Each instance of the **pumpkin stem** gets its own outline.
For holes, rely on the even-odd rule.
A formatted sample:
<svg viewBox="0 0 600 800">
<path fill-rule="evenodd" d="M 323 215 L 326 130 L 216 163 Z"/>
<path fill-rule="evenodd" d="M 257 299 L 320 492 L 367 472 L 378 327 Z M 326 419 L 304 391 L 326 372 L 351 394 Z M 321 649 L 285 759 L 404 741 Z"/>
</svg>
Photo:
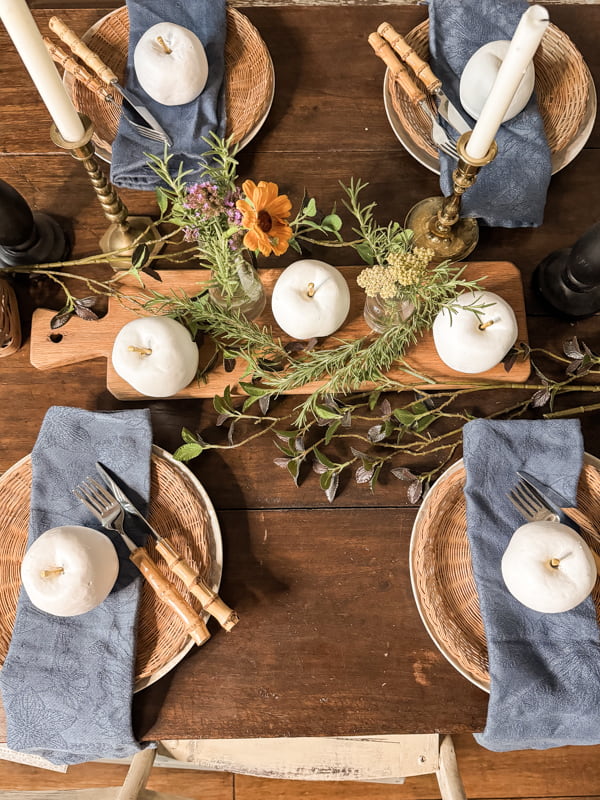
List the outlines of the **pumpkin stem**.
<svg viewBox="0 0 600 800">
<path fill-rule="evenodd" d="M 484 330 L 494 324 L 495 320 L 491 319 L 493 320 L 489 320 L 486 322 L 482 323 L 478 326 L 480 330 Z"/>
<path fill-rule="evenodd" d="M 128 347 L 128 351 L 133 352 L 135 352 L 145 356 L 152 354 L 152 349 L 150 348 L 143 348 L 131 345 Z"/>
<path fill-rule="evenodd" d="M 560 563 L 560 559 L 556 558 L 552 558 L 549 563 L 552 568 L 556 569 L 558 568 Z"/>
<path fill-rule="evenodd" d="M 315 293 L 315 284 L 311 281 L 308 285 L 307 294 L 309 297 L 313 297 Z"/>
<path fill-rule="evenodd" d="M 46 578 L 65 573 L 63 567 L 55 567 L 47 570 L 40 570 L 40 574 L 42 578 Z"/>
<path fill-rule="evenodd" d="M 172 51 L 168 46 L 161 35 L 160 37 L 160 35 L 156 37 L 156 40 L 166 54 L 170 54 L 173 52 Z"/>
</svg>

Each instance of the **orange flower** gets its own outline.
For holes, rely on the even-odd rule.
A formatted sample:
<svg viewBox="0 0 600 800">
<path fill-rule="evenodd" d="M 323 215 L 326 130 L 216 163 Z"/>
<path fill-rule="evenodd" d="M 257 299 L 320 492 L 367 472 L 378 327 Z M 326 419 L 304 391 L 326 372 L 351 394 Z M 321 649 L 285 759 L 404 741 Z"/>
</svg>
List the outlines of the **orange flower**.
<svg viewBox="0 0 600 800">
<path fill-rule="evenodd" d="M 238 200 L 236 206 L 243 213 L 242 226 L 246 228 L 247 232 L 244 237 L 244 245 L 254 251 L 259 250 L 264 256 L 268 256 L 272 252 L 276 255 L 281 255 L 288 249 L 289 241 L 293 234 L 292 229 L 286 221 L 291 211 L 291 203 L 287 195 L 279 195 L 277 184 L 270 182 L 260 181 L 257 186 L 253 181 L 247 180 L 242 184 L 242 189 L 248 200 Z"/>
</svg>

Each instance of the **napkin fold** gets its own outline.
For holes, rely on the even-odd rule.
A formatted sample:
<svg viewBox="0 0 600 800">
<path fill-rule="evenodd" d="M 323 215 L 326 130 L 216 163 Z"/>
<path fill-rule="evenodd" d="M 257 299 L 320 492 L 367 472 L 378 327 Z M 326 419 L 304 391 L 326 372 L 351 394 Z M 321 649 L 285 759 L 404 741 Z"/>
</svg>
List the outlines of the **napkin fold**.
<svg viewBox="0 0 600 800">
<path fill-rule="evenodd" d="M 498 154 L 494 161 L 480 170 L 475 184 L 462 196 L 462 216 L 479 218 L 483 224 L 498 227 L 535 227 L 542 224 L 547 191 L 551 176 L 551 156 L 534 92 L 526 108 L 501 126 L 496 136 Z M 444 90 L 454 105 L 461 110 L 459 91 L 460 78 L 469 58 L 483 45 L 495 40 L 510 40 L 528 4 L 525 0 L 429 0 L 429 39 L 431 67 L 443 84 Z M 452 193 L 452 174 L 456 161 L 440 153 L 440 184 L 445 196 Z M 456 137 L 456 132 L 440 119 L 452 137 Z M 476 122 L 463 112 L 473 127 Z"/>
<path fill-rule="evenodd" d="M 223 138 L 226 126 L 225 87 L 225 46 L 227 27 L 225 0 L 173 0 L 169 3 L 159 0 L 127 0 L 129 19 L 129 39 L 125 86 L 133 92 L 155 117 L 172 139 L 173 144 L 169 151 L 173 156 L 170 166 L 173 175 L 177 174 L 181 162 L 185 170 L 193 170 L 197 179 L 200 174 L 199 162 L 208 145 L 200 139 L 212 132 Z M 152 26 L 161 22 L 172 22 L 193 31 L 205 47 L 209 68 L 207 84 L 198 98 L 184 105 L 167 106 L 153 100 L 141 87 L 136 77 L 133 58 L 135 48 L 142 34 Z M 141 137 L 122 115 L 116 137 L 112 145 L 111 180 L 117 186 L 150 191 L 162 182 L 147 165 L 149 152 L 162 158 L 165 144 Z"/>
<path fill-rule="evenodd" d="M 141 749 L 132 732 L 131 711 L 133 689 L 137 615 L 141 592 L 141 578 L 118 534 L 110 535 L 119 555 L 120 569 L 116 584 L 104 602 L 87 613 L 71 617 L 57 617 L 35 608 L 22 587 L 9 652 L 0 674 L 0 687 L 6 715 L 8 746 L 16 751 L 39 755 L 56 764 L 73 764 L 101 758 L 123 758 Z M 96 474 L 95 463 L 99 460 L 125 479 L 128 485 L 147 501 L 149 495 L 152 434 L 149 411 L 93 412 L 67 407 L 49 408 L 31 455 L 32 469 L 31 506 L 28 547 L 46 530 L 63 525 L 81 525 L 104 530 L 72 492 L 82 479 Z M 133 538 L 140 544 L 144 541 L 133 533 Z"/>
<path fill-rule="evenodd" d="M 583 459 L 583 441 L 578 420 L 522 420 L 514 421 L 474 420 L 464 426 L 464 458 L 467 477 L 466 482 L 467 526 L 475 578 L 488 646 L 491 689 L 485 731 L 474 736 L 481 745 L 491 750 L 545 749 L 567 745 L 590 745 L 600 743 L 600 639 L 594 604 L 590 597 L 571 611 L 551 614 L 539 613 L 524 606 L 510 594 L 504 583 L 501 572 L 501 558 L 514 531 L 525 522 L 505 495 L 517 482 L 516 470 L 528 471 L 575 503 L 577 486 Z"/>
</svg>

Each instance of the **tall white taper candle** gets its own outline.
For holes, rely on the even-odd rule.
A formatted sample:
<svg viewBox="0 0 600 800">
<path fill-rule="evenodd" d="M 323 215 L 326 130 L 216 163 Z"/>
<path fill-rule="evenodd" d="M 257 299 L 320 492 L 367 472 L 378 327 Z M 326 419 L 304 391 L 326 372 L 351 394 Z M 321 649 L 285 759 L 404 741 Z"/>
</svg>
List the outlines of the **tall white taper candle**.
<svg viewBox="0 0 600 800">
<path fill-rule="evenodd" d="M 85 133 L 84 127 L 64 88 L 58 72 L 45 46 L 40 32 L 27 5 L 25 0 L 0 0 L 0 17 L 53 120 L 59 132 L 66 141 L 73 142 L 81 140 Z"/>
<path fill-rule="evenodd" d="M 536 51 L 549 23 L 549 17 L 546 9 L 538 5 L 533 5 L 523 15 L 517 27 L 506 55 L 500 67 L 495 81 L 466 147 L 466 154 L 474 159 L 484 158 L 489 150 L 526 69 Z"/>
</svg>

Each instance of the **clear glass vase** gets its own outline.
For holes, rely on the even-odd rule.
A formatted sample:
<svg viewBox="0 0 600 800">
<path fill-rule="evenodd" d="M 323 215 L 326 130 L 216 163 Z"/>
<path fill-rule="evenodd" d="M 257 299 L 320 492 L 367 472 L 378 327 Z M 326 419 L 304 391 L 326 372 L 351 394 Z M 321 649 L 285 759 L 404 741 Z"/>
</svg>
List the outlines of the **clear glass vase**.
<svg viewBox="0 0 600 800">
<path fill-rule="evenodd" d="M 266 304 L 266 297 L 263 285 L 256 269 L 241 254 L 234 264 L 238 280 L 237 285 L 232 294 L 226 294 L 217 286 L 209 287 L 209 295 L 216 304 L 231 311 L 238 312 L 244 315 L 248 320 L 252 320 L 261 314 Z"/>
<path fill-rule="evenodd" d="M 397 296 L 393 298 L 383 298 L 379 295 L 371 296 L 367 295 L 364 308 L 364 318 L 369 327 L 374 331 L 378 333 L 383 333 L 389 329 L 403 324 L 411 315 L 414 310 L 414 306 L 412 302 L 401 296 Z"/>
</svg>

